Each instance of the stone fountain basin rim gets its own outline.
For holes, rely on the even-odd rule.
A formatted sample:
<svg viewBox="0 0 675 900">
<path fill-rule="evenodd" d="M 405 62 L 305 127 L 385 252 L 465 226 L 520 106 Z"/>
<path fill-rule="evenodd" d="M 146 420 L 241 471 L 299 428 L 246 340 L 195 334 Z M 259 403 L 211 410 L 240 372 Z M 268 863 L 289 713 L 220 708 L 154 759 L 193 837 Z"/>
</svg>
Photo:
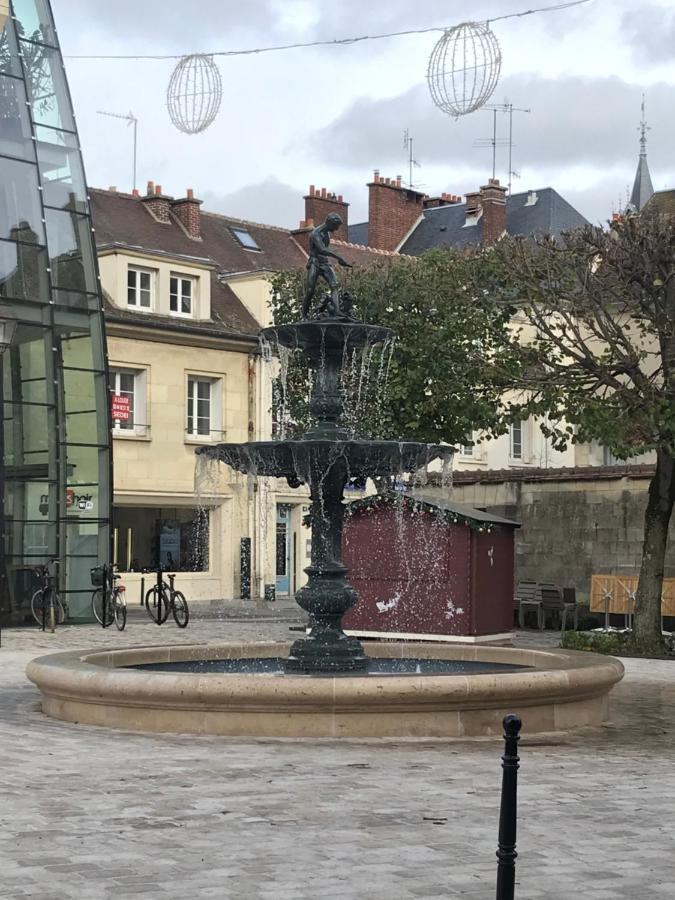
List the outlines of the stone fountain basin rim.
<svg viewBox="0 0 675 900">
<path fill-rule="evenodd" d="M 87 705 L 175 710 L 185 709 L 307 712 L 374 712 L 374 702 L 378 711 L 398 711 L 426 709 L 488 709 L 509 705 L 515 709 L 544 704 L 570 703 L 603 696 L 623 677 L 624 667 L 618 659 L 570 650 L 534 650 L 519 648 L 381 642 L 366 646 L 370 656 L 438 658 L 510 663 L 531 667 L 521 671 L 493 674 L 457 675 L 357 675 L 345 677 L 270 676 L 215 673 L 181 673 L 142 671 L 123 667 L 146 663 L 201 659 L 287 656 L 291 643 L 268 642 L 248 643 L 228 643 L 145 646 L 113 650 L 68 651 L 37 658 L 27 665 L 27 676 L 47 698 Z M 88 721 L 82 715 L 74 721 Z"/>
</svg>

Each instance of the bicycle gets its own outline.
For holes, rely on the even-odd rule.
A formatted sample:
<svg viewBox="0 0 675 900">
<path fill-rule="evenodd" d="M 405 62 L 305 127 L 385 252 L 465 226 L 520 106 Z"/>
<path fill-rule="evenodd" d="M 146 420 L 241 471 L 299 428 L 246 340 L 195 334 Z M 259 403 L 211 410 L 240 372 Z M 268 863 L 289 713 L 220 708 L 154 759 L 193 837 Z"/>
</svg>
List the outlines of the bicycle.
<svg viewBox="0 0 675 900">
<path fill-rule="evenodd" d="M 111 566 L 94 567 L 91 571 L 92 584 L 97 588 L 92 595 L 92 612 L 97 621 L 105 628 L 110 626 L 114 620 L 118 631 L 123 631 L 126 625 L 127 617 L 126 586 L 117 583 L 122 577 L 113 571 Z"/>
<path fill-rule="evenodd" d="M 149 616 L 156 624 L 161 625 L 167 620 L 170 610 L 174 619 L 179 628 L 186 628 L 189 621 L 189 611 L 186 599 L 182 592 L 175 589 L 175 573 L 164 573 L 161 566 L 156 570 L 157 576 L 157 583 L 147 590 L 145 597 L 145 606 Z M 168 577 L 169 585 L 163 578 L 163 573 Z"/>
<path fill-rule="evenodd" d="M 37 623 L 42 626 L 42 630 L 46 631 L 47 623 L 51 633 L 55 633 L 56 625 L 61 625 L 65 622 L 66 614 L 65 608 L 60 598 L 55 585 L 56 579 L 56 569 L 59 564 L 59 559 L 51 559 L 46 564 L 36 567 L 35 574 L 43 580 L 40 588 L 34 593 L 31 599 L 31 612 Z"/>
</svg>

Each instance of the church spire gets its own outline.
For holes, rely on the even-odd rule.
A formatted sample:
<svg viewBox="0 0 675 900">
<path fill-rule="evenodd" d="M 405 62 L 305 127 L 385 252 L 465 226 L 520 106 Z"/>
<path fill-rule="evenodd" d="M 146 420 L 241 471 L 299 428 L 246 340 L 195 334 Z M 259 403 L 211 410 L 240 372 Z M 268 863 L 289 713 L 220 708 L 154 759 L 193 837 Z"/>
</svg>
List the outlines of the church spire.
<svg viewBox="0 0 675 900">
<path fill-rule="evenodd" d="M 642 116 L 640 126 L 640 151 L 638 167 L 629 206 L 629 210 L 640 213 L 654 192 L 652 181 L 647 160 L 647 132 L 651 130 L 647 123 L 645 97 L 643 93 L 641 106 Z"/>
</svg>

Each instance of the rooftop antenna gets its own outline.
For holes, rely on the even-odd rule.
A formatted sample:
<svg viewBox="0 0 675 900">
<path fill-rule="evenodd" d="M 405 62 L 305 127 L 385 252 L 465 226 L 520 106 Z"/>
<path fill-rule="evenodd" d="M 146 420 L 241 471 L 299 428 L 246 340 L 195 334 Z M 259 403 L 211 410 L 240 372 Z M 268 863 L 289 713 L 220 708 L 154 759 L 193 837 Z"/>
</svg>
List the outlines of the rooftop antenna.
<svg viewBox="0 0 675 900">
<path fill-rule="evenodd" d="M 133 125 L 133 189 L 137 190 L 137 149 L 138 127 L 138 120 L 131 111 L 127 114 L 119 114 L 100 110 L 96 113 L 109 117 L 127 121 L 128 125 Z"/>
<path fill-rule="evenodd" d="M 404 136 L 403 145 L 408 153 L 409 175 L 409 185 L 410 189 L 413 189 L 413 168 L 420 168 L 421 164 L 414 158 L 413 147 L 413 139 L 407 128 L 404 132 Z"/>
<path fill-rule="evenodd" d="M 474 143 L 474 147 L 492 147 L 493 159 L 493 180 L 496 176 L 496 168 L 497 148 L 507 146 L 509 150 L 508 175 L 508 192 L 511 196 L 513 177 L 519 177 L 518 173 L 513 169 L 513 112 L 531 113 L 531 109 L 521 108 L 516 107 L 507 100 L 502 104 L 492 104 L 482 107 L 493 113 L 493 138 L 479 139 Z M 509 117 L 509 139 L 498 139 L 497 112 L 507 113 Z"/>
</svg>

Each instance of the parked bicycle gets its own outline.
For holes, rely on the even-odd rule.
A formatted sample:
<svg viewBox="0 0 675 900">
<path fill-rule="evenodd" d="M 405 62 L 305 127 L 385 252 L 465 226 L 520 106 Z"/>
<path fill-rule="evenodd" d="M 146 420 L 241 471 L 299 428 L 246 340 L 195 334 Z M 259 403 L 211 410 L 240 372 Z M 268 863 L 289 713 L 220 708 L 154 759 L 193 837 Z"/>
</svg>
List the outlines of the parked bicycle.
<svg viewBox="0 0 675 900">
<path fill-rule="evenodd" d="M 34 617 L 44 632 L 48 626 L 50 631 L 54 633 L 56 626 L 64 623 L 66 616 L 65 608 L 57 590 L 57 580 L 56 571 L 59 563 L 59 559 L 52 559 L 45 564 L 37 567 L 34 572 L 42 582 L 40 587 L 33 595 L 31 601 L 31 610 Z"/>
<path fill-rule="evenodd" d="M 92 568 L 91 573 L 92 585 L 96 588 L 92 595 L 92 611 L 95 618 L 104 628 L 110 626 L 114 621 L 118 631 L 123 631 L 126 625 L 127 617 L 126 589 L 124 585 L 118 583 L 122 577 L 115 573 L 112 567 L 104 565 Z"/>
<path fill-rule="evenodd" d="M 153 621 L 160 625 L 166 621 L 170 611 L 178 627 L 185 628 L 189 621 L 189 611 L 186 599 L 182 592 L 175 589 L 175 573 L 165 573 L 160 566 L 156 571 L 157 577 L 157 583 L 146 592 L 145 599 L 146 610 Z M 168 583 L 164 580 L 163 575 L 167 577 Z"/>
</svg>

